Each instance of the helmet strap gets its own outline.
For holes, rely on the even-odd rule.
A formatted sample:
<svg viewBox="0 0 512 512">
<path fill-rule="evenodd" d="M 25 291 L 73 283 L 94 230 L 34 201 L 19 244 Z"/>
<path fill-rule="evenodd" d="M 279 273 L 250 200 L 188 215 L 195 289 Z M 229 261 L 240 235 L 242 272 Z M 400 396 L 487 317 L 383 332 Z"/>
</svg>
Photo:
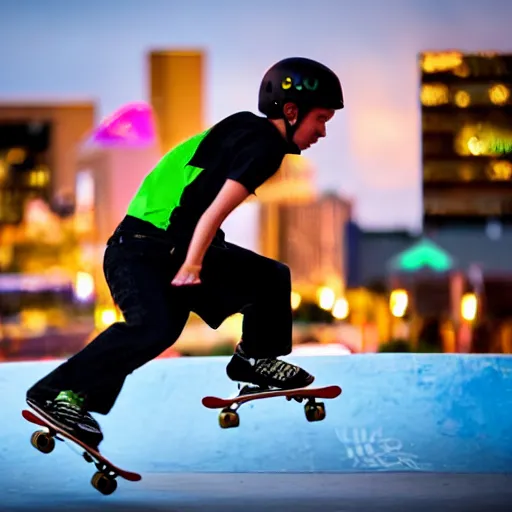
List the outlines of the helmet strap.
<svg viewBox="0 0 512 512">
<path fill-rule="evenodd" d="M 286 137 L 289 142 L 293 142 L 293 137 L 298 128 L 303 120 L 306 116 L 309 111 L 307 108 L 299 109 L 297 117 L 293 123 L 290 122 L 283 113 L 283 118 L 285 122 L 286 132 Z"/>
<path fill-rule="evenodd" d="M 298 127 L 298 118 L 293 124 L 285 117 L 287 116 L 283 116 L 285 122 L 286 132 L 286 137 L 289 143 L 293 141 L 293 137 Z"/>
</svg>

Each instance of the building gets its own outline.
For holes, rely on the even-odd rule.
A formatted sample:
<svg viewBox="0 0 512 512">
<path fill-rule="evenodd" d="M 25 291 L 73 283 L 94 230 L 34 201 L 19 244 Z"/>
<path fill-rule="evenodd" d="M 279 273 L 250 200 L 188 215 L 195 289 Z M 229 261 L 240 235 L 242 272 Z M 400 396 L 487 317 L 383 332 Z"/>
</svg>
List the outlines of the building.
<svg viewBox="0 0 512 512">
<path fill-rule="evenodd" d="M 157 163 L 161 156 L 156 139 L 154 121 L 151 107 L 144 102 L 127 104 L 105 118 L 95 129 L 87 140 L 82 141 L 77 155 L 75 172 L 76 218 L 77 229 L 83 241 L 99 244 L 98 248 L 102 253 L 105 243 L 125 215 L 130 201 L 145 177 Z"/>
<path fill-rule="evenodd" d="M 460 222 L 484 226 L 492 219 L 508 223 L 512 220 L 512 101 L 510 90 L 512 86 L 512 54 L 481 53 L 467 54 L 455 51 L 421 53 L 419 57 L 421 85 L 420 94 L 421 107 L 424 228 L 427 231 Z"/>
<path fill-rule="evenodd" d="M 330 287 L 338 297 L 344 294 L 346 284 L 345 237 L 345 226 L 351 216 L 351 204 L 335 194 L 325 194 L 309 201 L 272 205 L 264 205 L 261 209 L 261 233 L 260 237 L 263 253 L 287 264 L 291 270 L 294 290 L 306 298 L 315 301 L 318 289 L 322 287 Z M 272 223 L 268 217 L 272 211 Z"/>
<path fill-rule="evenodd" d="M 83 309 L 76 301 L 75 276 L 80 275 L 80 263 L 76 255 L 76 241 L 72 226 L 75 206 L 75 165 L 80 142 L 94 128 L 95 106 L 93 102 L 53 102 L 34 100 L 29 102 L 5 102 L 0 105 L 0 338 L 7 357 L 39 356 L 43 346 L 52 346 L 52 355 L 68 354 L 83 342 L 88 330 L 87 321 L 77 320 L 88 309 L 86 304 Z M 66 336 L 56 334 L 66 331 Z"/>
<path fill-rule="evenodd" d="M 155 114 L 160 143 L 160 149 L 164 153 L 184 140 L 204 129 L 204 69 L 205 53 L 200 50 L 170 50 L 155 50 L 150 52 L 149 57 L 150 100 Z"/>
<path fill-rule="evenodd" d="M 65 213 L 72 209 L 74 200 L 75 161 L 79 143 L 94 126 L 95 106 L 92 102 L 57 102 L 53 103 L 35 102 L 25 103 L 5 102 L 0 105 L 0 225 L 20 224 L 28 199 L 39 198 L 50 204 L 56 213 Z"/>
</svg>

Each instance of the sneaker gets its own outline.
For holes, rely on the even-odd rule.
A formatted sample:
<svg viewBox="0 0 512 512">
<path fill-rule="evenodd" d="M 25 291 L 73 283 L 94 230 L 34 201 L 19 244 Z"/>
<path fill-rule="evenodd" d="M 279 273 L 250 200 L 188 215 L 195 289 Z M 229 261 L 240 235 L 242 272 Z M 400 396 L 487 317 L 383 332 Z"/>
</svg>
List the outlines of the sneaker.
<svg viewBox="0 0 512 512">
<path fill-rule="evenodd" d="M 249 357 L 245 354 L 240 346 L 237 346 L 235 353 L 227 366 L 226 371 L 229 378 L 234 381 L 249 383 L 264 388 L 292 389 L 305 387 L 309 385 L 314 381 L 314 377 L 303 369 L 299 367 L 281 360 L 272 358 L 262 358 L 258 359 Z"/>
<path fill-rule="evenodd" d="M 27 403 L 42 416 L 89 446 L 96 449 L 104 438 L 99 425 L 95 419 L 84 409 L 84 397 L 70 391 L 63 391 L 53 400 L 42 401 L 27 397 Z"/>
</svg>

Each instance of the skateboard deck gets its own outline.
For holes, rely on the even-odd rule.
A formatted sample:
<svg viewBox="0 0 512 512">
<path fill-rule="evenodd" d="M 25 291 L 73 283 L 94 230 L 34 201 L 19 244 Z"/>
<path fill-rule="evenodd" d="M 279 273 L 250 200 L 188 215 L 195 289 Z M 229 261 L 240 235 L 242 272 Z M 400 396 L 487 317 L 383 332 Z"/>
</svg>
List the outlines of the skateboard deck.
<svg viewBox="0 0 512 512">
<path fill-rule="evenodd" d="M 98 451 L 89 446 L 38 414 L 38 413 L 23 408 L 22 413 L 23 418 L 29 422 L 42 427 L 46 430 L 37 430 L 32 434 L 31 443 L 34 447 L 43 453 L 50 453 L 55 447 L 54 437 L 60 441 L 69 441 L 79 446 L 84 450 L 83 457 L 88 463 L 94 463 L 97 469 L 91 480 L 93 487 L 103 494 L 108 495 L 113 493 L 117 487 L 116 477 L 118 476 L 128 481 L 140 481 L 142 477 L 140 474 L 122 469 L 116 466 Z"/>
<path fill-rule="evenodd" d="M 331 386 L 298 388 L 286 390 L 276 389 L 264 390 L 247 386 L 241 390 L 237 396 L 226 398 L 211 396 L 207 396 L 202 399 L 203 406 L 210 409 L 223 409 L 219 415 L 219 425 L 223 428 L 231 428 L 239 426 L 240 420 L 239 415 L 236 411 L 243 404 L 251 401 L 277 397 L 285 397 L 288 401 L 295 400 L 299 402 L 307 400 L 305 407 L 305 412 L 307 420 L 311 422 L 324 420 L 326 416 L 325 405 L 321 402 L 316 401 L 317 398 L 324 399 L 333 399 L 339 396 L 342 391 L 340 387 L 335 385 L 329 385 Z"/>
</svg>

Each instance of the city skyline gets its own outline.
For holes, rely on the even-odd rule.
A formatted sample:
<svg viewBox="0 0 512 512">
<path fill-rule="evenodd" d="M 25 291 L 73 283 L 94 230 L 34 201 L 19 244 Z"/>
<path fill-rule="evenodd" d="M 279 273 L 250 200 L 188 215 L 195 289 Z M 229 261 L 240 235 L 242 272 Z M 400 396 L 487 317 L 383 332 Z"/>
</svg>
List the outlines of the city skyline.
<svg viewBox="0 0 512 512">
<path fill-rule="evenodd" d="M 349 7 L 320 0 L 313 5 L 285 0 L 277 4 L 266 0 L 253 4 L 224 0 L 214 3 L 198 0 L 190 0 L 186 3 L 160 0 L 112 2 L 106 3 L 95 0 L 79 5 L 53 0 L 44 2 L 3 0 L 0 10 L 0 29 L 9 43 L 0 48 L 0 99 L 4 101 L 87 98 L 97 101 L 99 120 L 129 102 L 149 100 L 147 56 L 152 49 L 183 48 L 203 49 L 206 53 L 205 124 L 209 125 L 238 110 L 257 111 L 257 93 L 262 74 L 275 61 L 290 55 L 303 55 L 323 61 L 340 75 L 347 105 L 328 125 L 328 138 L 304 154 L 317 168 L 319 189 L 335 191 L 355 202 L 355 219 L 367 229 L 419 229 L 421 220 L 421 167 L 418 53 L 425 50 L 459 49 L 467 52 L 483 50 L 512 51 L 512 45 L 507 35 L 512 6 L 494 1 L 485 2 L 395 0 L 393 7 L 376 1 L 364 0 Z M 252 204 L 228 222 L 227 232 L 243 238 L 250 247 L 255 227 Z"/>
</svg>

